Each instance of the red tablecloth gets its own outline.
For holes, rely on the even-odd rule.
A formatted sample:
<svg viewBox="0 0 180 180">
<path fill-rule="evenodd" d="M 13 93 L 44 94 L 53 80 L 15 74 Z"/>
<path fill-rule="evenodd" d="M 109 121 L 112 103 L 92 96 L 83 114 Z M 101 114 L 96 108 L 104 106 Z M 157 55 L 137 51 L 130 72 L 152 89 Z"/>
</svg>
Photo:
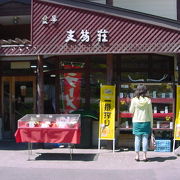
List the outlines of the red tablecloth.
<svg viewBox="0 0 180 180">
<path fill-rule="evenodd" d="M 40 128 L 37 127 L 33 128 L 18 128 L 16 132 L 15 133 L 16 142 L 20 142 L 39 143 L 66 143 L 79 144 L 80 142 L 80 140 L 81 132 L 79 128 L 78 129 L 68 128 Z"/>
</svg>

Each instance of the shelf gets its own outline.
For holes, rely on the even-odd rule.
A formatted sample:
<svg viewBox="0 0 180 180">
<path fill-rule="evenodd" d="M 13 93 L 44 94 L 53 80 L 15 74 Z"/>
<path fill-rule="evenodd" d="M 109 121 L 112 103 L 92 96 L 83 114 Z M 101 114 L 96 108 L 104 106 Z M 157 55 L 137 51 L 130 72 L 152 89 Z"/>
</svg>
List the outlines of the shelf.
<svg viewBox="0 0 180 180">
<path fill-rule="evenodd" d="M 124 131 L 131 131 L 133 129 L 131 128 L 119 128 L 119 130 Z"/>
<path fill-rule="evenodd" d="M 173 103 L 174 99 L 172 98 L 153 98 L 151 99 L 152 103 L 160 103 L 164 104 Z M 120 101 L 123 101 L 127 103 L 130 103 L 131 99 L 129 98 L 120 98 Z"/>
<path fill-rule="evenodd" d="M 153 130 L 164 130 L 173 131 L 173 129 L 169 128 L 153 128 Z"/>
<path fill-rule="evenodd" d="M 165 103 L 163 104 L 168 103 L 173 103 L 174 99 L 172 98 L 153 98 L 151 99 L 152 103 Z"/>
<path fill-rule="evenodd" d="M 174 117 L 174 113 L 154 113 L 153 116 L 155 118 L 161 118 L 169 116 L 169 117 L 173 118 Z"/>
<path fill-rule="evenodd" d="M 174 118 L 174 113 L 154 113 L 153 116 L 155 118 L 163 118 L 164 116 L 164 118 L 168 116 L 172 118 L 173 116 Z M 131 118 L 132 116 L 132 114 L 130 113 L 120 113 L 120 117 L 123 118 Z"/>
<path fill-rule="evenodd" d="M 153 130 L 156 130 L 154 131 L 159 130 L 173 131 L 173 129 L 167 128 L 153 128 Z M 119 128 L 119 130 L 124 131 L 131 131 L 133 129 L 131 128 Z"/>
</svg>

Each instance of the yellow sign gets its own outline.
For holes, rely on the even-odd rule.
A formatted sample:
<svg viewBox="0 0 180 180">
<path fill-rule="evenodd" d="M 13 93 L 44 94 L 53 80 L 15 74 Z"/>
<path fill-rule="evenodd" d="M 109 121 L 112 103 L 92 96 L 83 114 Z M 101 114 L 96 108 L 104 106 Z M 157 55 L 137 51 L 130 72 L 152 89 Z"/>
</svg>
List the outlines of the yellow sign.
<svg viewBox="0 0 180 180">
<path fill-rule="evenodd" d="M 176 93 L 176 117 L 174 129 L 174 139 L 176 140 L 180 140 L 180 86 L 177 86 Z"/>
<path fill-rule="evenodd" d="M 111 85 L 101 85 L 100 96 L 100 108 L 99 133 L 99 139 L 106 140 L 113 140 L 115 137 L 115 86 Z"/>
</svg>

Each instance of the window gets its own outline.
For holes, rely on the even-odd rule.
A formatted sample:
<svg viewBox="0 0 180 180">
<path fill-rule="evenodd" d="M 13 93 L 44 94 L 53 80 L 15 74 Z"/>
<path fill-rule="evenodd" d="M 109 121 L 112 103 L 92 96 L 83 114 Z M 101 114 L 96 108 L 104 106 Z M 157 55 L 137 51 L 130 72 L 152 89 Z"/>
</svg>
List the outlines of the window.
<svg viewBox="0 0 180 180">
<path fill-rule="evenodd" d="M 173 81 L 174 77 L 174 58 L 170 56 L 154 55 L 123 55 L 118 58 L 117 59 L 119 65 L 118 66 L 117 72 L 120 72 L 119 77 L 120 81 L 125 82 L 166 82 Z"/>
</svg>

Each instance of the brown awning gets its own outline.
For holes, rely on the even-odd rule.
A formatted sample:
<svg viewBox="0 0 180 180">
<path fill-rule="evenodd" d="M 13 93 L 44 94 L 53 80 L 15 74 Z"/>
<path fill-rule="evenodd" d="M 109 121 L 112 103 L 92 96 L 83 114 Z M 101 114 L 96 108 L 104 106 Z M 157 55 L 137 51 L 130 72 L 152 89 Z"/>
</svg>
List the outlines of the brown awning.
<svg viewBox="0 0 180 180">
<path fill-rule="evenodd" d="M 95 54 L 118 53 L 180 53 L 180 31 L 174 29 L 178 28 L 171 28 L 161 26 L 157 23 L 143 22 L 137 19 L 127 18 L 105 13 L 96 12 L 91 10 L 74 7 L 69 4 L 66 5 L 65 2 L 57 1 L 46 2 L 45 0 L 34 0 L 33 4 L 32 25 L 32 47 L 18 49 L 20 47 L 8 48 L 0 48 L 0 54 L 33 55 L 46 55 L 85 54 Z M 89 41 L 86 42 L 81 36 L 83 31 L 89 33 Z M 101 31 L 101 42 L 98 41 L 98 31 Z M 68 33 L 72 35 L 71 40 L 67 41 Z M 176 27 L 180 24 L 175 23 Z M 105 42 L 102 41 L 104 37 Z M 87 36 L 85 36 L 86 40 L 87 40 Z"/>
</svg>

